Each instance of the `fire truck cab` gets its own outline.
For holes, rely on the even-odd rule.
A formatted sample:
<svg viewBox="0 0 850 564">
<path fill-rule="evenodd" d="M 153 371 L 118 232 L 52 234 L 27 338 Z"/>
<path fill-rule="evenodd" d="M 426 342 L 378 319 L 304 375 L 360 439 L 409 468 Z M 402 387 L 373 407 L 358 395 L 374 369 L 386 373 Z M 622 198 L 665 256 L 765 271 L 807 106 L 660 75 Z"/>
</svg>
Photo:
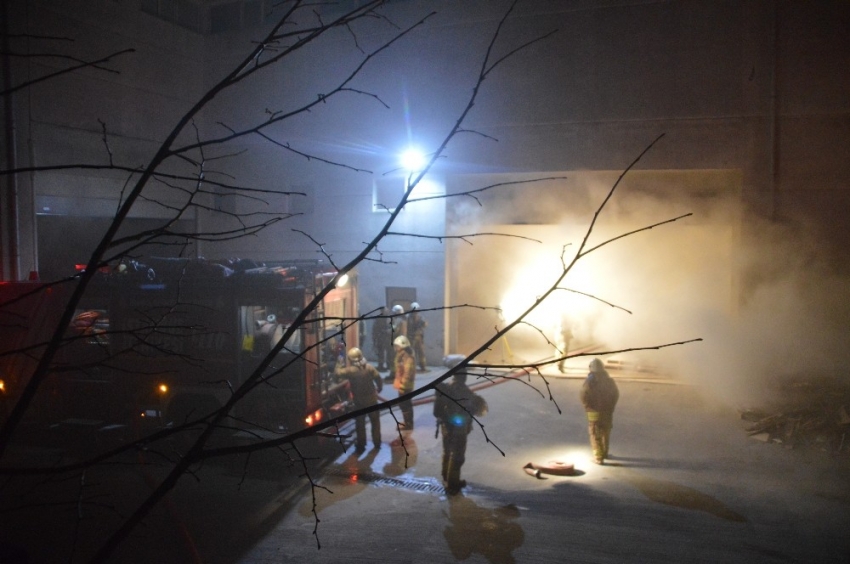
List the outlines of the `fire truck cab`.
<svg viewBox="0 0 850 564">
<path fill-rule="evenodd" d="M 147 259 L 123 263 L 95 276 L 64 335 L 63 343 L 27 416 L 51 425 L 70 424 L 135 431 L 136 436 L 148 430 L 178 425 L 202 418 L 224 405 L 252 376 L 258 381 L 234 406 L 226 423 L 232 429 L 261 429 L 266 432 L 283 433 L 299 430 L 345 412 L 349 406 L 347 386 L 333 383 L 333 369 L 347 347 L 358 346 L 356 280 L 332 289 L 303 322 L 295 321 L 304 308 L 337 274 L 318 261 L 296 261 L 257 265 L 245 262 L 178 259 Z M 52 336 L 73 288 L 30 282 L 0 283 L 0 394 L 5 405 L 0 410 L 0 418 L 5 418 L 33 370 L 46 341 Z M 260 375 L 253 375 L 272 351 L 276 352 Z"/>
</svg>

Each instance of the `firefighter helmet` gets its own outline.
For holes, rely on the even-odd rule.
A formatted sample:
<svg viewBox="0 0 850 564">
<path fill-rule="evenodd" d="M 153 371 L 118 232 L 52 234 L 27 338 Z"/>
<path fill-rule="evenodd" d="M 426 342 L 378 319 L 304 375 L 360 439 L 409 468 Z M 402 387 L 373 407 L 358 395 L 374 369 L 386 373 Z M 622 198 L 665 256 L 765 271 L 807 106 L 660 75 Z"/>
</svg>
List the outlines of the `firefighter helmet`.
<svg viewBox="0 0 850 564">
<path fill-rule="evenodd" d="M 604 365 L 601 360 L 595 358 L 590 361 L 589 367 L 590 371 L 594 373 L 599 373 L 604 371 Z"/>
<path fill-rule="evenodd" d="M 407 337 L 403 335 L 396 337 L 393 343 L 394 346 L 398 346 L 404 348 L 408 348 L 411 346 L 409 341 Z"/>
<path fill-rule="evenodd" d="M 347 355 L 350 362 L 355 363 L 360 363 L 363 359 L 363 355 L 361 350 L 357 347 L 353 347 L 348 350 Z"/>
<path fill-rule="evenodd" d="M 402 306 L 400 305 L 395 305 L 394 307 L 393 305 L 392 312 L 395 314 L 403 314 L 404 312 L 404 310 Z"/>
<path fill-rule="evenodd" d="M 412 302 L 410 307 L 411 309 L 411 311 L 416 310 L 418 310 L 420 306 L 419 305 L 417 302 Z"/>
</svg>

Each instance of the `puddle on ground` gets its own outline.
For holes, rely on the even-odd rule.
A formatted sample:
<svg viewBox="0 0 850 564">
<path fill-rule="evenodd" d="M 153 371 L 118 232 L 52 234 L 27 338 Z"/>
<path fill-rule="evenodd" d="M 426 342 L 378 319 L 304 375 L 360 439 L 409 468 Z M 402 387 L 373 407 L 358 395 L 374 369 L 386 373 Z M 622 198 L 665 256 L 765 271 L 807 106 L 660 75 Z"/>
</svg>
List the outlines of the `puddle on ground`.
<svg viewBox="0 0 850 564">
<path fill-rule="evenodd" d="M 311 516 L 314 510 L 321 510 L 360 494 L 370 485 L 380 487 L 393 487 L 423 493 L 445 494 L 445 487 L 434 478 L 417 478 L 412 474 L 418 458 L 418 448 L 414 440 L 408 439 L 404 446 L 392 446 L 361 453 L 352 450 L 341 456 L 332 464 L 322 470 L 317 486 L 313 490 L 313 496 L 300 507 L 301 516 Z"/>
<path fill-rule="evenodd" d="M 683 486 L 674 482 L 647 477 L 634 472 L 628 471 L 623 473 L 624 479 L 638 489 L 650 500 L 668 505 L 692 510 L 703 511 L 721 518 L 737 522 L 747 522 L 747 518 L 732 510 L 715 498 L 690 487 Z"/>
<path fill-rule="evenodd" d="M 449 498 L 448 523 L 443 532 L 451 552 L 456 560 L 466 560 L 474 554 L 480 554 L 491 564 L 516 564 L 513 551 L 521 547 L 525 540 L 524 531 L 517 521 L 521 515 L 519 508 L 512 504 L 494 508 L 480 506 L 470 499 L 458 494 Z"/>
</svg>

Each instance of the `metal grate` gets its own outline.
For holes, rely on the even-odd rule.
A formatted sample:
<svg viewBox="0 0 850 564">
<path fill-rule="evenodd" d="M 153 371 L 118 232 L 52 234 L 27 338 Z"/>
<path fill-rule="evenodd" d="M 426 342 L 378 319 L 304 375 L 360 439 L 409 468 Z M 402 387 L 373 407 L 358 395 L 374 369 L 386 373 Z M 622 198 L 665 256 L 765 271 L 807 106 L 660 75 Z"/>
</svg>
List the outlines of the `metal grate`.
<svg viewBox="0 0 850 564">
<path fill-rule="evenodd" d="M 366 482 L 380 486 L 401 488 L 426 493 L 430 493 L 445 494 L 445 488 L 439 484 L 432 478 L 424 479 L 408 477 L 404 478 L 395 478 L 369 472 L 357 473 L 357 477 L 358 481 Z M 324 474 L 341 477 L 347 477 L 351 475 L 351 471 L 339 466 L 335 466 L 325 470 Z"/>
</svg>

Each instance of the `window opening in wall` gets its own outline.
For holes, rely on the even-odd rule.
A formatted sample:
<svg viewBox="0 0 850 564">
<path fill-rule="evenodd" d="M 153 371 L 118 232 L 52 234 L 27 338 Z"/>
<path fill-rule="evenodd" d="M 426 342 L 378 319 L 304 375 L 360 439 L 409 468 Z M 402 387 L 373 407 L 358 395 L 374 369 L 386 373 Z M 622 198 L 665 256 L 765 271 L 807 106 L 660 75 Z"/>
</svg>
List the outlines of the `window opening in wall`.
<svg viewBox="0 0 850 564">
<path fill-rule="evenodd" d="M 404 309 L 405 313 L 409 312 L 411 304 L 417 300 L 417 289 L 414 287 L 385 287 L 386 297 L 386 303 L 389 308 L 391 308 L 396 305 L 401 305 Z"/>
<path fill-rule="evenodd" d="M 402 177 L 396 178 L 382 178 L 374 180 L 373 189 L 373 212 L 390 212 L 394 211 L 396 206 L 404 195 L 406 188 L 406 180 Z"/>
</svg>

